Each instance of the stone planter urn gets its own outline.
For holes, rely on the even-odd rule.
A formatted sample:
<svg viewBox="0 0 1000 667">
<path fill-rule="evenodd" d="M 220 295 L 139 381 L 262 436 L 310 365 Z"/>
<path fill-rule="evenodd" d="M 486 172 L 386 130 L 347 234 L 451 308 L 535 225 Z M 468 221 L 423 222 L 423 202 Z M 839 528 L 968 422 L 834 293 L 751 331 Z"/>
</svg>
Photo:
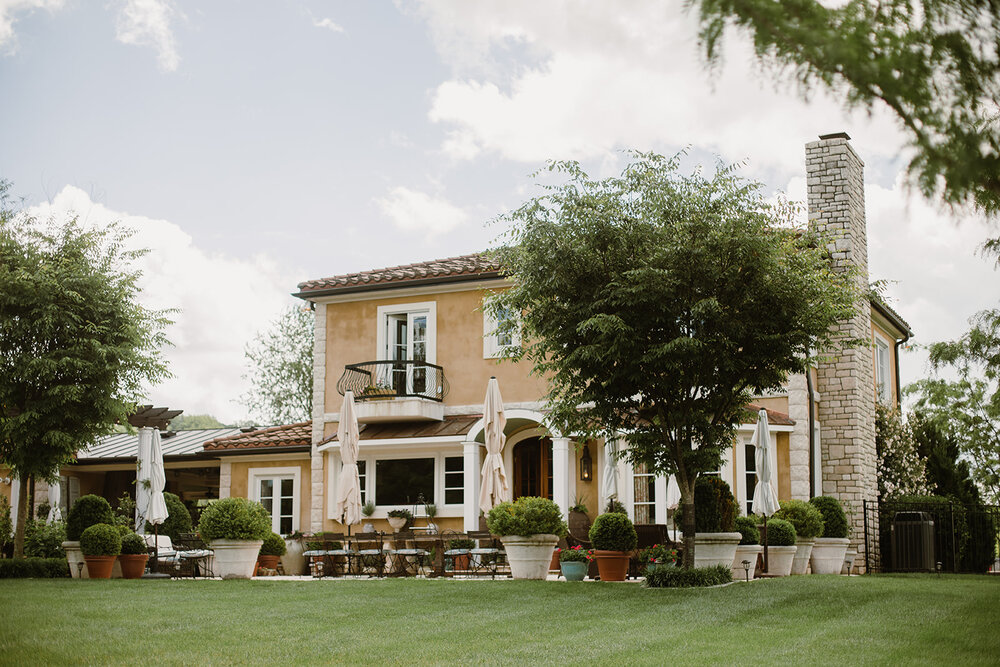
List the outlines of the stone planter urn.
<svg viewBox="0 0 1000 667">
<path fill-rule="evenodd" d="M 303 555 L 304 549 L 303 541 L 296 539 L 286 540 L 286 554 L 280 557 L 283 569 L 286 574 L 296 576 L 305 574 L 306 560 Z"/>
<path fill-rule="evenodd" d="M 525 536 L 509 535 L 500 537 L 505 548 L 513 579 L 529 579 L 544 580 L 547 576 L 554 549 L 558 542 L 558 537 L 553 534 L 538 534 Z"/>
<path fill-rule="evenodd" d="M 64 541 L 61 545 L 66 554 L 70 572 L 72 578 L 89 578 L 89 573 L 81 550 L 79 541 Z M 83 564 L 82 570 L 79 568 L 79 564 Z"/>
<path fill-rule="evenodd" d="M 763 554 L 763 546 L 759 545 L 737 545 L 736 554 L 732 566 L 732 576 L 735 581 L 744 581 L 748 575 L 750 579 L 754 579 L 757 560 L 758 555 Z M 750 562 L 749 571 L 744 570 L 743 563 L 744 559 Z"/>
<path fill-rule="evenodd" d="M 391 528 L 396 532 L 400 531 L 406 524 L 408 520 L 404 517 L 388 517 L 387 520 Z"/>
<path fill-rule="evenodd" d="M 812 550 L 810 561 L 813 574 L 840 574 L 843 568 L 847 549 L 850 543 L 849 538 L 817 538 Z"/>
<path fill-rule="evenodd" d="M 210 542 L 210 547 L 214 552 L 214 574 L 224 579 L 249 579 L 254 575 L 259 551 L 264 540 L 235 540 L 217 539 Z"/>
<path fill-rule="evenodd" d="M 797 551 L 792 566 L 791 574 L 796 575 L 802 575 L 806 574 L 814 544 L 816 540 L 815 538 L 799 538 L 796 542 Z"/>
<path fill-rule="evenodd" d="M 560 563 L 561 573 L 566 581 L 583 581 L 588 571 L 588 563 L 576 561 L 567 561 Z"/>
<path fill-rule="evenodd" d="M 730 533 L 695 533 L 695 556 L 694 567 L 699 568 L 708 567 L 716 565 L 722 565 L 728 568 L 732 567 L 736 553 L 736 549 L 743 536 L 738 532 Z"/>
<path fill-rule="evenodd" d="M 797 552 L 797 548 L 794 544 L 793 546 L 768 546 L 768 574 L 772 576 L 790 576 L 792 569 L 793 561 Z"/>
</svg>

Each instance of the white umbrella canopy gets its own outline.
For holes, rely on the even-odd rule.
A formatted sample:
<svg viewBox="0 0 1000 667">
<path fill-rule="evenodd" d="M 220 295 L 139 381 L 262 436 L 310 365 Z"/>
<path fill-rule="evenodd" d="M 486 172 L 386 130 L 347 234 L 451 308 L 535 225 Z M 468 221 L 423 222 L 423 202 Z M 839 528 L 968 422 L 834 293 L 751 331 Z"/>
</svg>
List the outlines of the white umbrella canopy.
<svg viewBox="0 0 1000 667">
<path fill-rule="evenodd" d="M 151 476 L 151 460 L 152 428 L 139 428 L 138 440 L 137 463 L 135 494 L 135 523 L 134 530 L 139 534 L 145 533 L 145 524 L 150 498 Z"/>
<path fill-rule="evenodd" d="M 605 443 L 605 463 L 604 474 L 602 482 L 602 490 L 603 496 L 607 499 L 617 499 L 619 493 L 618 482 L 618 457 L 619 445 L 617 439 L 608 439 Z"/>
<path fill-rule="evenodd" d="M 504 467 L 502 453 L 506 438 L 504 432 L 506 421 L 502 399 L 496 378 L 492 376 L 488 383 L 483 410 L 485 447 L 487 452 L 482 469 L 482 478 L 480 500 L 480 509 L 487 514 L 494 506 L 511 498 L 510 489 Z"/>
<path fill-rule="evenodd" d="M 48 487 L 48 501 L 50 505 L 50 509 L 46 520 L 49 524 L 58 521 L 62 521 L 62 516 L 60 504 L 61 502 L 61 488 L 59 479 L 55 479 L 54 483 L 50 483 Z"/>
<path fill-rule="evenodd" d="M 360 478 L 357 463 L 359 451 L 359 431 L 352 390 L 345 393 L 338 426 L 338 438 L 343 466 L 340 475 L 336 498 L 335 516 L 343 519 L 343 523 L 349 526 L 360 522 L 362 517 L 361 512 Z"/>
<path fill-rule="evenodd" d="M 752 503 L 753 513 L 766 517 L 773 515 L 780 507 L 777 496 L 771 483 L 772 475 L 770 435 L 766 410 L 761 408 L 752 443 L 755 447 L 755 458 L 757 477 Z"/>
<path fill-rule="evenodd" d="M 666 503 L 668 509 L 676 509 L 681 500 L 681 493 L 675 475 L 669 475 L 667 484 Z"/>
<path fill-rule="evenodd" d="M 165 473 L 159 429 L 148 429 L 152 431 L 150 453 L 150 494 L 146 517 L 147 521 L 154 526 L 162 524 L 168 518 L 168 512 L 165 502 L 163 493 L 165 486 Z"/>
</svg>

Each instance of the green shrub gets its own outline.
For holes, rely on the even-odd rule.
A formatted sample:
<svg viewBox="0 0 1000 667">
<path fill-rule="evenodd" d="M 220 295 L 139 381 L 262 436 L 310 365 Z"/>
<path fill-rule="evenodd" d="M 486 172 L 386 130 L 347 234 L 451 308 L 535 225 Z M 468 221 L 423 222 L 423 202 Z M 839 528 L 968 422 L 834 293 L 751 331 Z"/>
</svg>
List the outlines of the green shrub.
<svg viewBox="0 0 1000 667">
<path fill-rule="evenodd" d="M 86 556 L 117 556 L 121 553 L 122 539 L 117 527 L 109 524 L 96 524 L 84 530 L 80 538 L 80 546 L 82 553 Z"/>
<path fill-rule="evenodd" d="M 570 548 L 562 549 L 558 549 L 559 557 L 559 562 L 589 562 L 594 559 L 592 551 L 584 549 L 579 545 Z"/>
<path fill-rule="evenodd" d="M 627 510 L 623 504 L 615 498 L 612 498 L 608 501 L 605 513 L 616 513 L 623 514 L 627 516 Z"/>
<path fill-rule="evenodd" d="M 698 477 L 695 483 L 695 531 L 704 533 L 732 532 L 738 507 L 729 485 L 716 475 L 703 475 Z M 683 504 L 680 504 L 675 514 L 675 522 L 678 527 L 683 527 Z"/>
<path fill-rule="evenodd" d="M 130 529 L 134 527 L 136 520 L 136 503 L 128 493 L 124 493 L 116 500 L 114 512 L 117 524 L 129 527 Z"/>
<path fill-rule="evenodd" d="M 307 551 L 338 550 L 343 547 L 342 543 L 338 540 L 332 540 L 327 536 L 338 535 L 338 533 L 321 531 L 311 535 L 311 539 L 307 539 L 305 543 Z"/>
<path fill-rule="evenodd" d="M 203 510 L 199 524 L 199 532 L 205 541 L 220 539 L 237 540 L 263 540 L 271 531 L 271 518 L 260 503 L 237 497 L 232 497 L 213 502 Z"/>
<path fill-rule="evenodd" d="M 797 540 L 797 534 L 794 525 L 788 521 L 776 518 L 772 518 L 766 523 L 767 541 L 769 546 L 794 546 Z"/>
<path fill-rule="evenodd" d="M 566 535 L 568 529 L 559 508 L 553 501 L 538 497 L 523 496 L 512 502 L 503 502 L 491 509 L 487 518 L 487 524 L 491 533 L 498 536 L 517 535 L 553 534 L 561 537 Z"/>
<path fill-rule="evenodd" d="M 129 532 L 122 537 L 121 544 L 121 555 L 136 555 L 148 553 L 148 546 L 143 537 L 133 532 Z"/>
<path fill-rule="evenodd" d="M 97 495 L 89 494 L 79 498 L 69 511 L 66 530 L 68 541 L 79 541 L 85 529 L 96 524 L 106 524 L 111 525 L 116 522 L 110 505 L 106 499 Z"/>
<path fill-rule="evenodd" d="M 790 522 L 794 526 L 798 539 L 810 539 L 815 538 L 823 534 L 824 527 L 823 522 L 823 516 L 817 508 L 808 502 L 799 500 L 788 500 L 779 502 L 781 507 L 773 516 Z"/>
<path fill-rule="evenodd" d="M 259 554 L 265 556 L 281 556 L 285 555 L 287 549 L 284 539 L 276 533 L 270 532 L 264 539 Z"/>
<path fill-rule="evenodd" d="M 476 547 L 476 544 L 474 540 L 467 538 L 455 538 L 449 540 L 449 549 L 459 550 L 460 549 L 466 549 L 470 550 Z"/>
<path fill-rule="evenodd" d="M 26 558 L 22 559 L 0 559 L 0 579 L 29 578 L 69 578 L 70 574 L 67 560 L 63 558 Z"/>
<path fill-rule="evenodd" d="M 168 517 L 159 527 L 158 534 L 169 536 L 172 542 L 179 541 L 181 533 L 192 533 L 192 521 L 190 513 L 181 499 L 173 493 L 163 493 L 168 512 Z M 153 526 L 147 522 L 145 530 L 149 534 L 154 531 Z"/>
<path fill-rule="evenodd" d="M 686 569 L 678 568 L 659 568 L 652 572 L 647 574 L 645 578 L 645 586 L 651 588 L 681 588 L 714 586 L 732 582 L 732 575 L 731 568 L 723 565 L 710 566 L 712 567 Z"/>
<path fill-rule="evenodd" d="M 760 534 L 757 525 L 757 521 L 756 517 L 750 516 L 739 516 L 734 521 L 734 528 L 742 535 L 739 545 L 755 545 L 760 544 Z"/>
<path fill-rule="evenodd" d="M 679 558 L 678 552 L 675 548 L 662 544 L 654 544 L 653 546 L 642 549 L 639 553 L 639 560 L 641 564 L 655 563 L 658 564 L 672 564 L 677 562 Z"/>
<path fill-rule="evenodd" d="M 46 520 L 51 509 L 50 503 L 46 502 L 42 502 L 37 506 L 35 514 L 37 520 Z"/>
<path fill-rule="evenodd" d="M 26 557 L 47 558 L 65 558 L 65 553 L 61 545 L 66 539 L 66 525 L 62 522 L 47 523 L 43 520 L 36 520 L 27 523 L 25 531 L 24 553 Z"/>
<path fill-rule="evenodd" d="M 823 532 L 821 536 L 825 538 L 848 538 L 849 528 L 846 515 L 839 501 L 835 498 L 828 496 L 813 497 L 809 502 L 821 512 L 823 523 Z"/>
<path fill-rule="evenodd" d="M 615 512 L 601 514 L 596 518 L 589 531 L 589 537 L 593 547 L 598 550 L 615 551 L 630 551 L 635 548 L 637 541 L 636 531 L 631 521 L 626 515 Z"/>
<path fill-rule="evenodd" d="M 11 506 L 6 496 L 0 495 L 0 553 L 6 549 L 7 545 L 13 542 L 14 523 L 11 514 Z M 16 479 L 13 483 L 19 483 Z"/>
</svg>

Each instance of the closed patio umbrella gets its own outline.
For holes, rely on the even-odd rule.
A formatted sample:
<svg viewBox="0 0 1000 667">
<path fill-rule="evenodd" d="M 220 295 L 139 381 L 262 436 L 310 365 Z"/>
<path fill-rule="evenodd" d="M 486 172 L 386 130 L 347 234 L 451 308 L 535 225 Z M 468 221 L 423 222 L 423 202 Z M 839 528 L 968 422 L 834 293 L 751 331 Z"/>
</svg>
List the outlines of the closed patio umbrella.
<svg viewBox="0 0 1000 667">
<path fill-rule="evenodd" d="M 153 429 L 144 427 L 139 429 L 138 438 L 137 463 L 135 493 L 135 521 L 134 530 L 138 533 L 143 534 L 149 505 L 151 480 L 151 446 Z"/>
<path fill-rule="evenodd" d="M 757 425 L 752 438 L 752 443 L 755 447 L 755 458 L 757 477 L 752 503 L 753 512 L 764 517 L 764 572 L 768 571 L 768 550 L 766 524 L 767 518 L 775 513 L 780 507 L 777 496 L 771 483 L 772 475 L 770 448 L 770 435 L 766 409 L 761 408 L 759 412 Z"/>
<path fill-rule="evenodd" d="M 605 465 L 604 474 L 602 482 L 602 493 L 606 499 L 617 499 L 619 493 L 618 482 L 618 454 L 619 448 L 617 439 L 608 439 L 605 443 Z"/>
<path fill-rule="evenodd" d="M 506 438 L 504 432 L 506 421 L 502 399 L 496 378 L 492 376 L 488 383 L 483 410 L 485 447 L 487 452 L 482 470 L 480 508 L 486 514 L 499 502 L 509 501 L 511 497 L 503 462 L 502 452 Z"/>
<path fill-rule="evenodd" d="M 334 515 L 348 526 L 361 522 L 361 503 L 359 469 L 357 465 L 359 450 L 359 432 L 352 390 L 345 393 L 338 426 L 338 438 L 343 466 L 339 478 Z"/>
<path fill-rule="evenodd" d="M 46 520 L 49 524 L 58 521 L 62 521 L 62 516 L 60 504 L 61 502 L 61 491 L 60 482 L 57 478 L 54 483 L 50 483 L 48 489 L 48 500 L 50 505 L 50 509 Z"/>
</svg>

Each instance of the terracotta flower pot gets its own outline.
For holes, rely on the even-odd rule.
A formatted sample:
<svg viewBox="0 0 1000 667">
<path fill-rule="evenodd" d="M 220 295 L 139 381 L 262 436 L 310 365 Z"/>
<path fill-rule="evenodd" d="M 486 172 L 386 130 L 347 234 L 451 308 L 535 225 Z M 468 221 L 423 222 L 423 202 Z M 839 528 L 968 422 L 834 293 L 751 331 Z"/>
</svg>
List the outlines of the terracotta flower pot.
<svg viewBox="0 0 1000 667">
<path fill-rule="evenodd" d="M 115 556 L 84 556 L 90 578 L 99 579 L 110 579 L 114 563 L 117 557 Z"/>
<path fill-rule="evenodd" d="M 556 551 L 554 551 L 549 566 L 549 571 L 559 571 L 560 569 L 559 553 Z"/>
<path fill-rule="evenodd" d="M 464 571 L 469 569 L 469 554 L 463 554 L 461 555 L 456 555 L 454 558 L 454 570 Z"/>
<path fill-rule="evenodd" d="M 598 566 L 599 576 L 602 581 L 624 581 L 628 570 L 629 558 L 628 552 L 614 551 L 595 550 L 594 553 Z"/>
<path fill-rule="evenodd" d="M 280 556 L 272 555 L 258 555 L 258 561 L 259 567 L 274 570 L 276 569 L 280 560 Z"/>
<path fill-rule="evenodd" d="M 128 579 L 138 579 L 143 575 L 148 558 L 148 554 L 121 554 L 118 558 L 121 568 L 123 578 Z"/>
</svg>

